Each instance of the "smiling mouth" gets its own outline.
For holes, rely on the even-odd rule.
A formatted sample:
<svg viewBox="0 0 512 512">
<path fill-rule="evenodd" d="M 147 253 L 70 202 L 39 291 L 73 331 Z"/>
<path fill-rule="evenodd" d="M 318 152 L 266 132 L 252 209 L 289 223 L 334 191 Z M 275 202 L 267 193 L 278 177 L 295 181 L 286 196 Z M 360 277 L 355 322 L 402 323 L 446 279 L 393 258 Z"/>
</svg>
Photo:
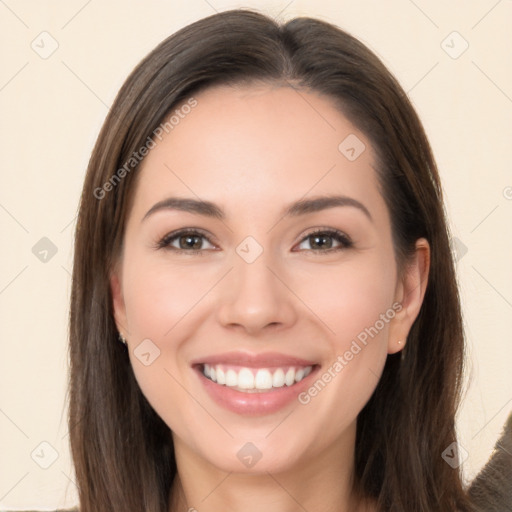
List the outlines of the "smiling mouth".
<svg viewBox="0 0 512 512">
<path fill-rule="evenodd" d="M 316 365 L 304 366 L 288 366 L 273 368 L 253 368 L 219 364 L 202 364 L 200 369 L 204 377 L 217 384 L 238 391 L 248 393 L 261 393 L 274 391 L 282 388 L 291 387 L 300 382 L 310 374 Z"/>
</svg>

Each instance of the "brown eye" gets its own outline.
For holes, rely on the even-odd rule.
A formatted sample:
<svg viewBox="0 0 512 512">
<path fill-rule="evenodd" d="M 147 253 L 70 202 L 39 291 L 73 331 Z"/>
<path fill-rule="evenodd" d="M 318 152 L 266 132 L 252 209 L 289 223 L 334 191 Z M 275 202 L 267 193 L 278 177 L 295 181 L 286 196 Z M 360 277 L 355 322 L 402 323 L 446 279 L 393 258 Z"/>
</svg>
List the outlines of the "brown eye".
<svg viewBox="0 0 512 512">
<path fill-rule="evenodd" d="M 157 248 L 161 249 L 163 248 L 175 251 L 192 254 L 204 252 L 204 249 L 210 249 L 215 248 L 206 235 L 196 230 L 181 230 L 179 231 L 167 234 L 163 239 L 158 242 Z M 205 242 L 211 245 L 211 247 L 204 247 Z"/>
<path fill-rule="evenodd" d="M 187 250 L 188 249 L 196 250 L 200 249 L 203 243 L 201 235 L 182 235 L 178 237 L 179 244 L 179 248 Z"/>
<path fill-rule="evenodd" d="M 333 243 L 333 239 L 330 235 L 322 234 L 315 234 L 308 237 L 310 240 L 310 244 L 312 248 L 327 249 L 332 248 Z"/>
<path fill-rule="evenodd" d="M 333 252 L 351 247 L 353 244 L 349 237 L 340 231 L 334 230 L 318 230 L 309 234 L 303 239 L 299 245 L 300 248 L 305 242 L 309 243 L 310 248 L 306 248 L 302 247 L 302 249 L 319 253 L 326 252 Z"/>
</svg>

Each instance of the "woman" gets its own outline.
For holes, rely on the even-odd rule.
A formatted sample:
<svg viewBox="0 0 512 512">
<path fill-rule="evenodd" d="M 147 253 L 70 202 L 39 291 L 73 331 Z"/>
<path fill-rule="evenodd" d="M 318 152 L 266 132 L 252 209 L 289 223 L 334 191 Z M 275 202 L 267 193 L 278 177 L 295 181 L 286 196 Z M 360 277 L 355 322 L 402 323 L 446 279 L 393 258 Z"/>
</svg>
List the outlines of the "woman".
<svg viewBox="0 0 512 512">
<path fill-rule="evenodd" d="M 233 510 L 462 511 L 471 510 L 456 463 L 446 461 L 456 456 L 454 420 L 461 386 L 464 346 L 460 307 L 438 173 L 424 130 L 403 90 L 376 56 L 353 37 L 328 23 L 302 17 L 281 25 L 260 14 L 241 10 L 221 13 L 189 25 L 164 41 L 137 66 L 119 92 L 96 143 L 85 180 L 76 231 L 70 323 L 70 437 L 82 512 L 117 510 L 130 511 Z"/>
</svg>

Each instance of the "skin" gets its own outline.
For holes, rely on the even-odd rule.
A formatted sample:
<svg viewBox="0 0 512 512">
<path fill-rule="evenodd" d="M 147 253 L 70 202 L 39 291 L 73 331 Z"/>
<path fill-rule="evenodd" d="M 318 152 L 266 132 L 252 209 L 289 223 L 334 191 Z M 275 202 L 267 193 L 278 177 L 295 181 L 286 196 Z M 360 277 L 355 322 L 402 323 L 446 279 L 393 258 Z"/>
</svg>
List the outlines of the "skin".
<svg viewBox="0 0 512 512">
<path fill-rule="evenodd" d="M 428 277 L 429 245 L 421 238 L 403 278 L 399 280 L 392 242 L 389 213 L 377 186 L 376 164 L 369 140 L 346 119 L 329 99 L 316 93 L 266 85 L 237 87 L 219 86 L 195 94 L 198 104 L 148 155 L 142 165 L 126 227 L 123 254 L 110 278 L 117 327 L 127 337 L 131 364 L 142 392 L 172 431 L 179 474 L 174 483 L 171 511 L 235 510 L 277 512 L 296 511 L 298 504 L 305 509 L 327 512 L 374 510 L 372 502 L 365 507 L 351 492 L 357 416 L 376 387 L 388 354 L 401 350 L 422 303 Z M 319 362 L 321 374 L 349 349 L 357 335 L 374 324 L 396 302 L 403 307 L 306 406 L 295 401 L 276 413 L 251 417 L 228 411 L 211 400 L 191 367 L 192 359 L 239 349 L 254 353 L 274 351 Z M 281 209 L 297 199 L 342 193 L 364 203 L 373 220 L 352 206 L 335 207 L 295 217 L 282 217 Z M 141 221 L 151 206 L 172 195 L 212 201 L 224 209 L 227 218 L 222 220 L 176 210 L 161 210 Z M 207 232 L 198 255 L 154 247 L 156 243 L 173 230 L 196 227 Z M 308 234 L 316 228 L 338 229 L 350 237 L 354 245 L 335 252 L 318 247 Z M 250 234 L 264 250 L 250 265 L 236 253 L 237 246 Z M 367 148 L 352 162 L 337 147 L 349 134 L 355 134 Z M 140 362 L 133 350 L 148 337 L 161 353 L 148 367 Z M 243 466 L 236 454 L 247 442 L 252 442 L 263 456 L 251 469 Z M 333 249 L 342 244 L 329 237 Z M 179 249 L 179 238 L 170 243 Z"/>
</svg>

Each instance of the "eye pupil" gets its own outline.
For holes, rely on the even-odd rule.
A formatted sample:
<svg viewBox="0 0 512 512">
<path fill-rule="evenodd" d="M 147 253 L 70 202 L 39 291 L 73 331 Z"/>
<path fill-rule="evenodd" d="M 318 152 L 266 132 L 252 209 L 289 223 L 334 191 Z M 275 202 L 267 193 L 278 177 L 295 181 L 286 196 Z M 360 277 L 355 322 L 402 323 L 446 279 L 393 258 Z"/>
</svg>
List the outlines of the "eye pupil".
<svg viewBox="0 0 512 512">
<path fill-rule="evenodd" d="M 179 244 L 181 249 L 191 249 L 196 250 L 201 248 L 202 243 L 201 236 L 195 235 L 184 235 L 180 237 L 180 244 Z M 192 245 L 189 244 L 191 243 Z"/>
<path fill-rule="evenodd" d="M 327 248 L 327 249 L 332 247 L 332 238 L 330 235 L 324 234 L 317 234 L 312 236 L 312 240 L 314 240 L 314 242 L 310 245 L 315 246 L 321 248 Z"/>
</svg>

